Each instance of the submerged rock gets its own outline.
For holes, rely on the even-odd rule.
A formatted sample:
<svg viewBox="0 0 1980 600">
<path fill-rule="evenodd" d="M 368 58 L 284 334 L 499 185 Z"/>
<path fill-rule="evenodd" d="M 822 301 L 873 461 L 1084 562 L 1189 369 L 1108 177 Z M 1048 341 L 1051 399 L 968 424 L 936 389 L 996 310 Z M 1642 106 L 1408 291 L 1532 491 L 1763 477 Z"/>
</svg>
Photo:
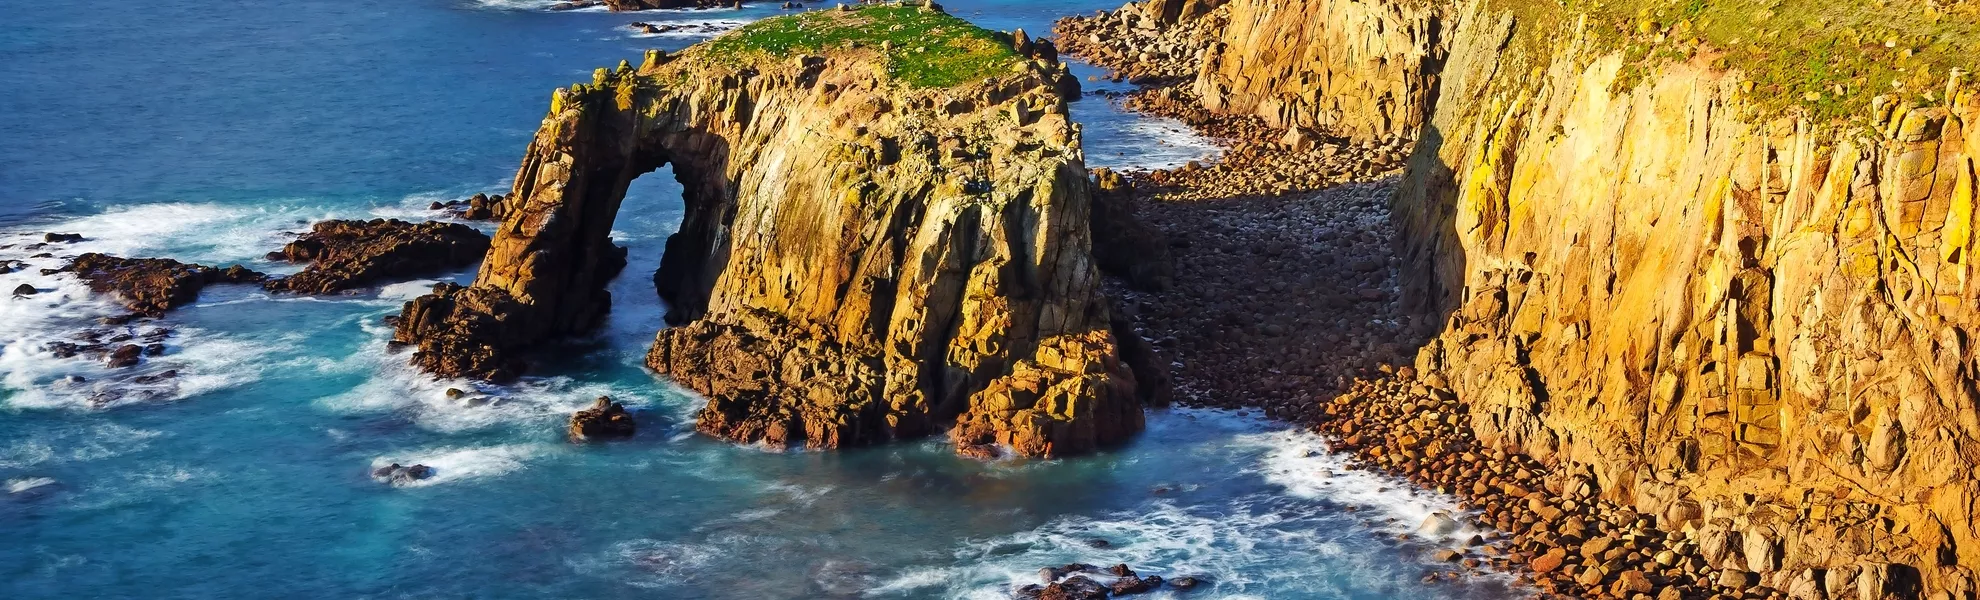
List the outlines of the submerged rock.
<svg viewBox="0 0 1980 600">
<path fill-rule="evenodd" d="M 262 281 L 266 276 L 238 265 L 223 269 L 159 258 L 126 258 L 97 253 L 88 253 L 80 256 L 61 269 L 75 274 L 86 282 L 95 292 L 115 294 L 127 308 L 141 315 L 156 317 L 173 308 L 196 301 L 201 290 L 208 285 L 223 283 L 250 283 Z"/>
<path fill-rule="evenodd" d="M 575 412 L 570 418 L 568 428 L 570 436 L 575 440 L 583 440 L 630 437 L 635 433 L 635 423 L 632 417 L 621 404 L 614 402 L 608 397 L 597 397 L 592 407 Z"/>
<path fill-rule="evenodd" d="M 427 222 L 417 224 L 394 219 L 375 219 L 370 221 L 332 220 L 316 223 L 310 232 L 267 256 L 271 260 L 310 264 L 301 273 L 265 282 L 265 289 L 313 294 L 326 294 L 365 286 L 376 282 L 430 275 L 475 264 L 487 252 L 489 237 L 467 226 L 455 223 Z"/>
<path fill-rule="evenodd" d="M 695 47 L 675 55 L 653 52 L 641 68 L 600 69 L 592 82 L 555 93 L 549 115 L 527 152 L 508 204 L 512 208 L 473 287 L 445 287 L 407 304 L 393 339 L 416 347 L 414 364 L 439 375 L 500 378 L 520 373 L 524 348 L 595 328 L 611 305 L 605 284 L 625 265 L 624 252 L 609 240 L 612 220 L 631 178 L 669 164 L 685 189 L 686 214 L 654 277 L 674 326 L 657 334 L 647 366 L 710 398 L 698 421 L 699 430 L 731 440 L 828 448 L 872 444 L 950 430 L 959 449 L 998 443 L 1028 457 L 1073 454 L 1125 439 L 1142 428 L 1141 404 L 1156 394 L 1124 361 L 1090 249 L 1091 193 L 1077 131 L 1066 115 L 1067 68 L 1016 52 L 1008 42 L 932 10 L 851 8 L 791 16 L 813 29 L 880 37 L 907 18 L 935 20 L 952 41 L 994 67 L 960 76 L 943 69 L 876 71 L 870 65 L 913 55 L 878 42 L 819 49 L 816 55 Z"/>
<path fill-rule="evenodd" d="M 387 466 L 377 468 L 372 472 L 372 476 L 375 480 L 392 485 L 403 485 L 432 477 L 435 473 L 432 468 L 422 464 L 417 464 L 410 466 L 403 466 L 397 463 L 393 463 Z"/>
</svg>

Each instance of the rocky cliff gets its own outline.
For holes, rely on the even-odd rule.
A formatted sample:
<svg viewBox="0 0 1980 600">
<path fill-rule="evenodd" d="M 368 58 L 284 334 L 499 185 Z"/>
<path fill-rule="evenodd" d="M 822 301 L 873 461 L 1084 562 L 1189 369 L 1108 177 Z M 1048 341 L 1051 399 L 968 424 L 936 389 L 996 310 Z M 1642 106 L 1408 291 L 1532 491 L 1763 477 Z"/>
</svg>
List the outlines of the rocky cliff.
<svg viewBox="0 0 1980 600">
<path fill-rule="evenodd" d="M 610 304 L 603 285 L 625 262 L 607 236 L 630 180 L 668 164 L 685 189 L 686 215 L 653 278 L 674 326 L 659 333 L 647 360 L 651 368 L 710 398 L 698 421 L 703 431 L 729 439 L 834 448 L 951 431 L 960 451 L 991 454 L 996 443 L 1030 456 L 1061 456 L 1123 439 L 1140 429 L 1142 397 L 1155 393 L 1122 361 L 1090 248 L 1092 188 L 1063 94 L 1078 89 L 1062 65 L 1017 51 L 1035 47 L 1025 40 L 989 33 L 931 8 L 889 5 L 770 19 L 675 55 L 652 52 L 638 69 L 599 70 L 592 83 L 558 91 L 505 204 L 507 215 L 473 287 L 442 290 L 408 304 L 396 339 L 419 346 L 416 363 L 440 374 L 511 376 L 522 348 L 591 328 Z"/>
<path fill-rule="evenodd" d="M 1600 496 L 1654 517 L 1718 573 L 1741 573 L 1796 598 L 1976 597 L 1980 556 L 1980 440 L 1975 343 L 1980 292 L 1973 268 L 1974 149 L 1964 135 L 1980 104 L 1958 64 L 1976 31 L 1972 4 L 1644 3 L 1624 8 L 1511 0 L 1454 2 L 1235 0 L 1205 35 L 1220 40 L 1207 51 L 1192 89 L 1206 108 L 1359 137 L 1399 134 L 1420 137 L 1395 201 L 1408 305 L 1431 340 L 1417 357 L 1418 393 L 1462 400 L 1470 430 L 1485 446 L 1526 453 L 1548 466 L 1554 492 L 1587 484 Z M 1581 572 L 1582 585 L 1607 590 L 1616 573 L 1596 554 Z"/>
<path fill-rule="evenodd" d="M 1735 540 L 1712 560 L 1715 565 L 1762 573 L 1763 581 L 1802 597 L 1877 597 L 1883 593 L 1947 592 L 1971 599 L 1980 558 L 1980 525 L 1973 522 L 1980 493 L 1980 413 L 1976 413 L 1974 335 L 1980 325 L 1980 288 L 1972 282 L 1973 156 L 1963 125 L 1980 114 L 1980 98 L 1954 85 L 1944 106 L 1912 107 L 1886 97 L 1866 108 L 1859 128 L 1760 113 L 1743 74 L 1694 61 L 1667 63 L 1626 80 L 1626 56 L 1590 43 L 1586 29 L 1562 37 L 1550 60 L 1520 64 L 1518 53 L 1498 52 L 1522 24 L 1517 15 L 1480 10 L 1458 19 L 1438 103 L 1397 199 L 1418 309 L 1448 318 L 1417 364 L 1468 403 L 1479 438 L 1591 474 L 1607 495 L 1664 518 L 1665 527 L 1698 529 L 1701 538 Z"/>
<path fill-rule="evenodd" d="M 1442 58 L 1439 11 L 1423 3 L 1350 0 L 1231 0 L 1225 8 L 1225 22 L 1204 52 L 1192 90 L 1207 110 L 1258 116 L 1274 128 L 1319 130 L 1364 141 L 1416 136 L 1434 96 L 1436 69 Z"/>
</svg>

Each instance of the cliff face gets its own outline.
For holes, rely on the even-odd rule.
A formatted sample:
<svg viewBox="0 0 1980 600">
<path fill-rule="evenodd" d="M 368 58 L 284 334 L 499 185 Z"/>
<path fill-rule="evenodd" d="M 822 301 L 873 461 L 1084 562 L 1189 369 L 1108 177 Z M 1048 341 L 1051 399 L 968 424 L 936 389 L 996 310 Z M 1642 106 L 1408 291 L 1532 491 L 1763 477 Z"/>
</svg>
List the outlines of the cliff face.
<svg viewBox="0 0 1980 600">
<path fill-rule="evenodd" d="M 1976 413 L 1974 344 L 1980 295 L 1971 264 L 1975 156 L 1963 128 L 1980 110 L 1974 94 L 1954 89 L 1950 106 L 1912 109 L 1881 104 L 1865 117 L 1877 130 L 1859 135 L 1789 119 L 1754 122 L 1738 75 L 1686 63 L 1661 67 L 1627 88 L 1615 85 L 1626 63 L 1618 54 L 1588 52 L 1570 37 L 1558 57 L 1531 74 L 1494 51 L 1519 21 L 1481 12 L 1459 21 L 1439 102 L 1397 199 L 1418 309 L 1449 318 L 1417 361 L 1468 402 L 1479 438 L 1592 472 L 1607 494 L 1678 525 L 1741 541 L 1715 562 L 1759 572 L 1780 590 L 1819 579 L 1827 590 L 1902 591 L 1907 584 L 1971 594 L 1980 547 L 1975 501 L 1980 498 L 1980 413 Z"/>
<path fill-rule="evenodd" d="M 1434 97 L 1436 68 L 1441 60 L 1440 11 L 1424 3 L 1374 2 L 1359 0 L 1231 0 L 1224 9 L 1224 24 L 1210 36 L 1215 40 L 1205 51 L 1192 89 L 1207 110 L 1260 117 L 1270 126 L 1291 129 L 1315 129 L 1363 141 L 1415 136 Z"/>
<path fill-rule="evenodd" d="M 653 279 L 675 325 L 657 334 L 647 365 L 710 399 L 698 420 L 702 431 L 735 440 L 840 447 L 925 435 L 950 427 L 960 450 L 983 454 L 996 442 L 1028 456 L 1063 455 L 1124 439 L 1142 427 L 1134 370 L 1121 362 L 1089 244 L 1091 194 L 1076 128 L 1059 93 L 1072 83 L 1061 64 L 1019 56 L 961 21 L 925 9 L 880 7 L 806 14 L 804 32 L 850 40 L 825 52 L 761 53 L 751 44 L 780 44 L 787 21 L 769 21 L 675 56 L 652 54 L 641 68 L 598 73 L 595 84 L 559 92 L 515 182 L 507 216 L 474 287 L 414 300 L 401 324 L 400 339 L 421 345 L 420 363 L 447 373 L 447 361 L 486 353 L 497 370 L 523 345 L 588 328 L 608 303 L 602 286 L 624 259 L 606 239 L 629 180 L 669 163 L 685 189 L 686 215 Z M 941 47 L 985 52 L 922 64 L 890 54 L 909 49 L 863 36 L 891 25 L 931 28 L 928 37 L 964 33 Z M 447 347 L 487 342 L 464 354 Z"/>
<path fill-rule="evenodd" d="M 1194 83 L 1204 107 L 1360 137 L 1400 134 L 1420 137 L 1395 201 L 1408 305 L 1432 340 L 1416 359 L 1427 394 L 1453 394 L 1467 405 L 1472 431 L 1485 443 L 1530 454 L 1555 468 L 1557 486 L 1590 480 L 1603 496 L 1657 517 L 1662 528 L 1685 532 L 1713 568 L 1758 572 L 1762 582 L 1798 598 L 1975 597 L 1980 556 L 1980 440 L 1975 334 L 1980 331 L 1980 283 L 1973 280 L 1975 147 L 1966 140 L 1965 124 L 1980 115 L 1980 97 L 1954 79 L 1924 108 L 1883 96 L 1855 113 L 1855 126 L 1787 110 L 1767 82 L 1800 78 L 1816 67 L 1719 63 L 1711 49 L 1679 48 L 1693 59 L 1645 59 L 1591 19 L 1535 16 L 1532 2 L 1469 1 L 1429 7 L 1406 0 L 1234 0 Z M 1630 26 L 1669 48 L 1702 33 L 1643 18 Z M 1810 102 L 1871 93 L 1847 81 L 1807 93 Z M 1876 51 L 1912 42 L 1895 34 Z M 1870 54 L 1867 42 L 1842 62 Z"/>
</svg>

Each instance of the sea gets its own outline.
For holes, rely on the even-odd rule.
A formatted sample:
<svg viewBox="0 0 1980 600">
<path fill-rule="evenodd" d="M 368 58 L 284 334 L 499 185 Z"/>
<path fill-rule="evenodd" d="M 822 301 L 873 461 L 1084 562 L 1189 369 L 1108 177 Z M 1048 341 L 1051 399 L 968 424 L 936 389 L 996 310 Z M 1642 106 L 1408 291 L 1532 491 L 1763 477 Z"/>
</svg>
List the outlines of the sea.
<svg viewBox="0 0 1980 600">
<path fill-rule="evenodd" d="M 0 598 L 977 598 L 1006 599 L 1050 565 L 1126 565 L 1145 575 L 1199 578 L 1197 589 L 1154 591 L 1143 598 L 1263 599 L 1502 598 L 1523 595 L 1508 576 L 1487 574 L 1425 584 L 1425 574 L 1451 569 L 1427 554 L 1473 534 L 1415 534 L 1433 512 L 1461 512 L 1454 498 L 1353 469 L 1319 437 L 1251 412 L 1182 408 L 1152 410 L 1146 431 L 1129 444 L 1077 459 L 978 461 L 956 457 L 941 439 L 835 452 L 729 444 L 694 432 L 693 413 L 704 402 L 641 366 L 663 311 L 648 277 L 683 213 L 678 183 L 665 174 L 638 179 L 615 223 L 614 239 L 629 248 L 631 266 L 612 285 L 613 313 L 597 334 L 543 348 L 541 368 L 510 386 L 432 379 L 387 349 L 385 318 L 438 281 L 470 282 L 473 269 L 325 298 L 270 294 L 252 286 L 217 286 L 163 319 L 115 327 L 98 321 L 123 311 L 67 274 L 41 274 L 86 251 L 293 272 L 262 257 L 317 221 L 332 218 L 436 219 L 427 204 L 505 190 L 554 90 L 652 48 L 679 49 L 723 30 L 787 12 L 773 1 L 708 11 L 552 11 L 544 0 L 302 0 L 275 3 L 160 0 L 124 3 L 0 0 L 0 258 L 28 267 L 0 277 L 0 291 L 31 284 L 39 294 L 0 297 Z M 1160 168 L 1217 157 L 1218 145 L 1176 122 L 1125 112 L 1108 93 L 1129 89 L 1075 64 L 1090 94 L 1073 104 L 1091 167 Z M 947 10 L 988 28 L 1046 33 L 1054 19 L 1113 7 L 1097 0 L 948 0 Z M 138 336 L 168 327 L 167 352 L 131 370 L 53 354 L 50 345 L 91 329 Z M 628 405 L 641 426 L 632 440 L 572 444 L 564 419 L 602 395 Z M 397 486 L 373 479 L 372 469 L 393 463 L 430 465 L 433 477 Z M 634 21 L 697 25 L 678 35 L 635 34 Z M 81 233 L 85 242 L 30 249 L 45 232 Z"/>
</svg>

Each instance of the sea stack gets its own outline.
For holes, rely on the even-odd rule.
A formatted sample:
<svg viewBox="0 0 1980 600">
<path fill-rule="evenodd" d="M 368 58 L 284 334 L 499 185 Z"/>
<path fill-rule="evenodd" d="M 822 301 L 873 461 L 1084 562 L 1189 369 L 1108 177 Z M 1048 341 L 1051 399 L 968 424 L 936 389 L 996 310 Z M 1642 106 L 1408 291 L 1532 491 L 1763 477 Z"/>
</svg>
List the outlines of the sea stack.
<svg viewBox="0 0 1980 600">
<path fill-rule="evenodd" d="M 997 445 L 1026 456 L 1070 455 L 1126 438 L 1142 428 L 1142 397 L 1156 394 L 1123 362 L 1090 244 L 1092 194 L 1077 128 L 1067 117 L 1065 96 L 1078 88 L 1062 63 L 1042 59 L 1039 46 L 983 30 L 928 6 L 881 5 L 768 19 L 672 56 L 651 51 L 642 65 L 598 70 L 592 82 L 558 91 L 516 178 L 507 216 L 474 285 L 441 289 L 408 304 L 395 338 L 418 347 L 414 363 L 436 374 L 501 379 L 519 372 L 522 347 L 594 328 L 610 307 L 605 285 L 626 263 L 607 237 L 630 180 L 668 164 L 684 188 L 685 216 L 653 278 L 673 326 L 657 334 L 647 365 L 710 399 L 698 418 L 701 431 L 733 440 L 827 448 L 863 445 L 950 431 L 959 449 L 976 456 Z"/>
</svg>

